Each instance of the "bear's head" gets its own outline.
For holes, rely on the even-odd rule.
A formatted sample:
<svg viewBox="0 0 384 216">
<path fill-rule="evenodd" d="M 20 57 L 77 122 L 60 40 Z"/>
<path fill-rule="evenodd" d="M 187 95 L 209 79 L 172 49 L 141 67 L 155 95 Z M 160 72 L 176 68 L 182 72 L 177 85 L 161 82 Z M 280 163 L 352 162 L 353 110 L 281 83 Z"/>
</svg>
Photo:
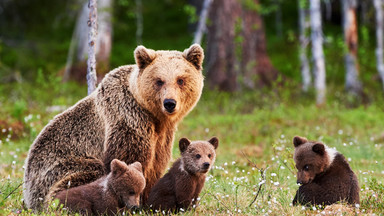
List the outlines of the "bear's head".
<svg viewBox="0 0 384 216">
<path fill-rule="evenodd" d="M 310 183 L 315 179 L 317 175 L 324 173 L 329 167 L 332 163 L 336 153 L 336 150 L 329 148 L 321 142 L 312 141 L 308 141 L 307 139 L 303 137 L 295 136 L 293 140 L 294 148 L 295 146 L 294 159 L 298 171 L 297 174 L 297 183 L 302 184 L 306 184 Z"/>
<path fill-rule="evenodd" d="M 215 160 L 216 156 L 216 150 L 220 141 L 216 137 L 212 137 L 209 141 L 191 141 L 186 138 L 181 138 L 179 142 L 179 148 L 181 153 L 181 157 L 183 169 L 190 173 L 198 175 L 200 174 L 204 174 L 208 172 L 212 166 Z"/>
<path fill-rule="evenodd" d="M 140 203 L 140 196 L 143 191 L 145 187 L 146 183 L 143 173 L 142 166 L 140 162 L 135 162 L 129 165 L 115 158 L 111 163 L 111 172 L 108 177 L 108 187 L 116 194 L 119 199 L 119 207 L 125 207 L 129 208 L 138 207 Z"/>
<path fill-rule="evenodd" d="M 149 111 L 160 120 L 169 119 L 173 121 L 177 121 L 184 117 L 196 104 L 201 96 L 203 85 L 202 64 L 204 57 L 204 53 L 202 48 L 198 44 L 194 44 L 183 52 L 175 51 L 156 51 L 148 49 L 143 46 L 138 46 L 134 52 L 134 54 L 138 70 L 131 75 L 130 82 L 131 90 L 135 96 L 140 105 Z"/>
</svg>

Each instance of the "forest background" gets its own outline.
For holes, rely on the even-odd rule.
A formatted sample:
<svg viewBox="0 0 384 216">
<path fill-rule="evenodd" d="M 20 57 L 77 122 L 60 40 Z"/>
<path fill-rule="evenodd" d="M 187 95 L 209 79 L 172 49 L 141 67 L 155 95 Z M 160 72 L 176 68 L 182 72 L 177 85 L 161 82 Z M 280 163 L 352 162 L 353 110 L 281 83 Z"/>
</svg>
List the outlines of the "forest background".
<svg viewBox="0 0 384 216">
<path fill-rule="evenodd" d="M 320 208 L 294 207 L 290 204 L 297 189 L 294 164 L 292 138 L 298 135 L 321 141 L 343 153 L 349 161 L 359 180 L 361 189 L 361 205 L 357 207 L 339 206 L 330 210 L 354 213 L 384 214 L 384 159 L 383 69 L 383 2 L 379 0 L 297 0 L 224 0 L 167 0 L 163 1 L 149 0 L 98 0 L 98 39 L 96 43 L 97 77 L 99 81 L 111 68 L 134 63 L 133 51 L 138 44 L 157 50 L 184 50 L 194 42 L 201 43 L 206 53 L 204 64 L 205 86 L 202 98 L 192 113 L 180 124 L 175 141 L 184 136 L 194 140 L 218 136 L 221 141 L 215 168 L 211 173 L 201 197 L 200 205 L 186 214 L 317 214 L 324 211 Z M 57 1 L 37 0 L 5 0 L 0 2 L 0 214 L 32 214 L 22 204 L 22 190 L 23 164 L 31 144 L 43 127 L 56 115 L 87 95 L 86 75 L 87 71 L 88 27 L 88 1 L 80 0 Z M 51 206 L 45 213 L 67 213 L 58 206 Z M 179 154 L 176 141 L 172 158 L 177 158 Z"/>
</svg>

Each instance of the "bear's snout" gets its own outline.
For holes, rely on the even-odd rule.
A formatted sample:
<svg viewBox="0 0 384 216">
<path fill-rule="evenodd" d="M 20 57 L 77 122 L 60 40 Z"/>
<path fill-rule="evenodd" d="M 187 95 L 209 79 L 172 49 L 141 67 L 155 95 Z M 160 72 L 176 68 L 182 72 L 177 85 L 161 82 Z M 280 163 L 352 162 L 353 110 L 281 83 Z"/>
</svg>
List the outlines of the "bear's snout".
<svg viewBox="0 0 384 216">
<path fill-rule="evenodd" d="M 169 113 L 173 113 L 175 109 L 176 105 L 176 101 L 173 99 L 165 99 L 163 105 L 167 112 Z"/>
<path fill-rule="evenodd" d="M 204 164 L 203 162 L 203 167 L 204 169 L 208 169 L 210 167 L 210 163 L 209 162 L 205 162 Z"/>
</svg>

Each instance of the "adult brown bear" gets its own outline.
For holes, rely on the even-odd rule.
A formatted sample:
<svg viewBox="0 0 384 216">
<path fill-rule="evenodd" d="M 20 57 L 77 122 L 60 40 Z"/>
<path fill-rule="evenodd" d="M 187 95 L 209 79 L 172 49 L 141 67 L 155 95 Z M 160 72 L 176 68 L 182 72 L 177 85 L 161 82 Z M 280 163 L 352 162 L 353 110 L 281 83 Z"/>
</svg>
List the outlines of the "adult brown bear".
<svg viewBox="0 0 384 216">
<path fill-rule="evenodd" d="M 144 203 L 153 184 L 161 177 L 167 166 L 170 159 L 174 136 L 178 124 L 193 108 L 199 99 L 202 92 L 203 85 L 202 64 L 204 56 L 202 48 L 195 44 L 183 52 L 173 51 L 155 51 L 139 45 L 134 52 L 136 65 L 129 65 L 120 67 L 108 73 L 96 90 L 76 104 L 54 118 L 41 132 L 31 146 L 25 165 L 24 186 L 24 201 L 28 208 L 41 209 L 43 203 L 65 188 L 79 186 L 96 180 L 110 171 L 110 164 L 113 159 L 118 159 L 128 164 L 138 161 L 142 164 L 146 183 L 146 187 L 143 194 Z"/>
</svg>

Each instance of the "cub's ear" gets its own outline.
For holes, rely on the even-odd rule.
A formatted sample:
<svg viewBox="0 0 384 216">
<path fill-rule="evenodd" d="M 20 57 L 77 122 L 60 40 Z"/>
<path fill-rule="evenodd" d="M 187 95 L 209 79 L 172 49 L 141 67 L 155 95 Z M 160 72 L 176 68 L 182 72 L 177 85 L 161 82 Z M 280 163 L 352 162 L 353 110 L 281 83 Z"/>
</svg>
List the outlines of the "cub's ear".
<svg viewBox="0 0 384 216">
<path fill-rule="evenodd" d="M 181 153 L 182 153 L 186 150 L 189 145 L 190 145 L 191 141 L 186 138 L 181 138 L 179 141 L 179 148 Z"/>
<path fill-rule="evenodd" d="M 312 150 L 316 153 L 320 155 L 324 155 L 325 153 L 325 148 L 324 144 L 320 143 L 315 144 L 312 148 Z"/>
<path fill-rule="evenodd" d="M 192 44 L 188 49 L 184 50 L 183 54 L 185 59 L 191 63 L 197 70 L 201 70 L 202 69 L 202 65 L 204 58 L 204 52 L 200 45 L 198 44 Z"/>
<path fill-rule="evenodd" d="M 295 136 L 293 139 L 293 143 L 295 147 L 299 147 L 298 146 L 307 142 L 309 141 L 306 139 L 306 138 L 298 136 Z"/>
<path fill-rule="evenodd" d="M 119 175 L 124 172 L 127 166 L 126 163 L 123 162 L 117 159 L 114 159 L 111 163 L 111 171 L 113 175 Z"/>
<path fill-rule="evenodd" d="M 139 171 L 139 172 L 143 173 L 142 164 L 139 162 L 137 161 L 133 163 L 129 166 L 131 166 Z"/>
<path fill-rule="evenodd" d="M 149 65 L 155 58 L 156 57 L 156 53 L 155 51 L 151 49 L 147 49 L 143 46 L 139 45 L 135 50 L 134 53 L 136 64 L 138 65 L 139 69 L 143 69 Z"/>
<path fill-rule="evenodd" d="M 208 142 L 212 144 L 214 147 L 214 149 L 218 149 L 217 148 L 219 144 L 219 141 L 217 137 L 212 137 Z"/>
</svg>

